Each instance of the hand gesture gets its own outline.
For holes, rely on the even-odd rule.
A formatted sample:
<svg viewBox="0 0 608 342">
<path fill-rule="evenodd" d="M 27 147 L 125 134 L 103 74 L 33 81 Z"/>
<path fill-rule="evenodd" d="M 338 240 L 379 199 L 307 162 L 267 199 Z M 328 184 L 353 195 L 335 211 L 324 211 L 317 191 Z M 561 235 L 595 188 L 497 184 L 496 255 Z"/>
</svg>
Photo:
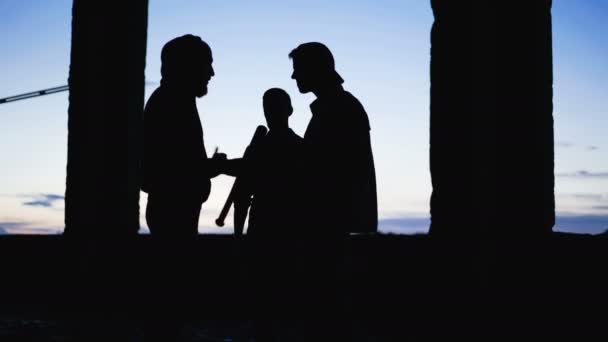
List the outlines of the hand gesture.
<svg viewBox="0 0 608 342">
<path fill-rule="evenodd" d="M 220 153 L 218 152 L 218 148 L 216 147 L 213 155 L 212 158 L 215 161 L 226 161 L 227 159 L 227 155 L 224 153 Z"/>
<path fill-rule="evenodd" d="M 227 155 L 223 153 L 218 153 L 218 149 L 216 146 L 214 153 L 210 159 L 209 160 L 209 172 L 208 174 L 209 178 L 213 178 L 223 173 L 223 171 L 226 167 Z"/>
</svg>

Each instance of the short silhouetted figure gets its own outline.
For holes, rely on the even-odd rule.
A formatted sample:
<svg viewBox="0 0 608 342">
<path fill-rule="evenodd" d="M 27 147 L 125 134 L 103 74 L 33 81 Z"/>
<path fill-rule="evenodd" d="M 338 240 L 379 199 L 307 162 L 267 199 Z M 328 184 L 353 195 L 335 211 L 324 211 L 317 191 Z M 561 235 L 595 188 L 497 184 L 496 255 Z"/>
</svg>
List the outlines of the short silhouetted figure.
<svg viewBox="0 0 608 342">
<path fill-rule="evenodd" d="M 148 202 L 146 210 L 146 219 L 152 235 L 172 236 L 176 237 L 193 236 L 198 233 L 198 224 L 201 206 L 209 196 L 211 184 L 210 179 L 218 174 L 219 155 L 208 159 L 203 139 L 203 131 L 196 105 L 196 98 L 207 94 L 208 81 L 214 76 L 212 53 L 210 47 L 198 37 L 191 35 L 185 35 L 169 41 L 163 48 L 161 55 L 162 66 L 161 71 L 162 77 L 161 84 L 151 96 L 146 105 L 144 115 L 144 136 L 143 181 L 142 190 L 148 193 Z"/>
<path fill-rule="evenodd" d="M 263 99 L 264 114 L 269 128 L 269 132 L 252 151 L 252 158 L 250 162 L 252 204 L 249 215 L 248 235 L 267 236 L 280 236 L 289 235 L 295 232 L 294 226 L 300 218 L 301 205 L 299 201 L 301 194 L 302 175 L 301 171 L 303 139 L 289 128 L 288 120 L 293 111 L 289 95 L 283 89 L 273 88 L 265 92 Z"/>
<path fill-rule="evenodd" d="M 264 115 L 269 129 L 268 133 L 255 145 L 250 145 L 249 157 L 245 161 L 241 176 L 246 180 L 247 185 L 241 201 L 245 202 L 251 200 L 247 233 L 252 253 L 248 255 L 247 260 L 250 279 L 256 279 L 247 286 L 252 290 L 252 297 L 259 312 L 270 313 L 270 317 L 277 318 L 283 313 L 295 294 L 287 289 L 297 287 L 300 283 L 293 277 L 299 270 L 293 257 L 292 244 L 286 242 L 291 237 L 299 233 L 302 213 L 301 193 L 302 194 L 303 139 L 289 128 L 289 117 L 294 113 L 289 95 L 283 89 L 273 88 L 265 92 L 263 98 Z M 275 340 L 276 323 L 271 320 L 255 320 L 255 338 L 264 341 Z"/>
<path fill-rule="evenodd" d="M 308 206 L 311 220 L 309 229 L 318 228 L 324 233 L 373 232 L 377 231 L 377 204 L 375 171 L 370 138 L 370 127 L 368 117 L 361 103 L 350 93 L 344 90 L 342 85 L 344 81 L 336 71 L 332 54 L 326 46 L 317 42 L 301 44 L 288 55 L 293 60 L 293 70 L 292 79 L 296 80 L 300 93 L 312 92 L 317 98 L 311 105 L 312 117 L 304 136 L 308 159 Z"/>
</svg>

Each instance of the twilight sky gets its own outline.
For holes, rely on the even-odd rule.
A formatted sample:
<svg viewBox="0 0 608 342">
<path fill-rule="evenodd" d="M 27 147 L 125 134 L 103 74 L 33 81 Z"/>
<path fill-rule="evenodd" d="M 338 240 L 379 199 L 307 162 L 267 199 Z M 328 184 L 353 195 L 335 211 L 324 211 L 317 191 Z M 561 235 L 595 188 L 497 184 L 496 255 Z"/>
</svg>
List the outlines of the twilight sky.
<svg viewBox="0 0 608 342">
<path fill-rule="evenodd" d="M 186 33 L 198 35 L 213 48 L 215 75 L 209 86 L 209 95 L 197 101 L 209 152 L 216 146 L 231 157 L 240 157 L 257 124 L 264 124 L 261 96 L 269 87 L 281 87 L 291 95 L 294 107 L 291 125 L 297 133 L 303 134 L 310 116 L 308 105 L 313 99 L 312 95 L 300 95 L 291 76 L 291 63 L 287 55 L 292 48 L 305 41 L 321 41 L 330 47 L 336 60 L 337 69 L 346 81 L 344 87 L 359 98 L 370 116 L 377 173 L 381 231 L 407 233 L 427 231 L 431 187 L 428 168 L 429 94 L 429 36 L 432 18 L 429 1 L 414 0 L 336 1 L 294 1 L 150 0 L 146 78 L 146 96 L 150 95 L 160 79 L 160 50 L 166 41 Z M 604 38 L 608 35 L 608 4 L 601 0 L 555 0 L 553 8 L 555 99 L 557 230 L 597 233 L 608 229 L 608 135 L 604 133 L 608 127 L 608 48 Z M 67 92 L 0 106 L 0 233 L 54 233 L 62 230 L 67 150 Z M 0 40 L 4 43 L 0 59 L 0 97 L 67 84 L 70 47 L 71 0 L 0 1 Z M 200 232 L 229 233 L 231 228 L 215 228 L 213 222 L 232 184 L 232 178 L 221 176 L 214 179 L 211 197 L 204 206 L 200 224 Z M 141 224 L 145 231 L 145 220 L 142 214 Z M 146 199 L 142 192 L 142 209 Z"/>
</svg>

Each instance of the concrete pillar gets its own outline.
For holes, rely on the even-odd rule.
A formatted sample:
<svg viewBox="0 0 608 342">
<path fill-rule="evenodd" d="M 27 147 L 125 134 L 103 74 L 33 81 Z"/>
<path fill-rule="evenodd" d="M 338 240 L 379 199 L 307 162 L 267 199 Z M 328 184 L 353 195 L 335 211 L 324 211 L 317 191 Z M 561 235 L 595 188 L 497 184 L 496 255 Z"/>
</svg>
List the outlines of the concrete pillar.
<svg viewBox="0 0 608 342">
<path fill-rule="evenodd" d="M 65 233 L 71 235 L 133 235 L 139 230 L 139 197 L 138 174 L 142 116 L 144 101 L 144 80 L 148 0 L 106 1 L 74 0 L 73 7 L 71 58 L 69 75 L 68 144 L 68 156 L 66 190 Z"/>
<path fill-rule="evenodd" d="M 431 133 L 430 162 L 433 190 L 431 202 L 431 235 L 452 235 L 483 234 L 498 235 L 551 233 L 554 222 L 554 166 L 552 96 L 552 51 L 551 0 L 508 0 L 493 1 L 471 0 L 431 0 L 435 18 L 431 36 Z"/>
</svg>

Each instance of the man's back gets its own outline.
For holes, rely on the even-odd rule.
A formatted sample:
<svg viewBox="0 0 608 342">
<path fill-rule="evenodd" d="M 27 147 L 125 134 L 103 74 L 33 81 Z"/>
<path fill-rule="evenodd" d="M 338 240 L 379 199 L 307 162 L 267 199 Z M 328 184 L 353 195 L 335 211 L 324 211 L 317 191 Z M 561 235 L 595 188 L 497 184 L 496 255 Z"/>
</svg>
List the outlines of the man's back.
<svg viewBox="0 0 608 342">
<path fill-rule="evenodd" d="M 375 232 L 377 228 L 377 205 L 375 171 L 370 138 L 370 128 L 367 114 L 358 100 L 350 92 L 340 91 L 337 95 L 316 100 L 310 105 L 313 115 L 304 138 L 309 153 L 312 197 L 310 201 L 317 218 L 323 220 L 312 224 L 326 223 L 328 229 L 339 232 Z"/>
<path fill-rule="evenodd" d="M 170 88 L 161 85 L 151 96 L 146 106 L 144 116 L 144 146 L 143 171 L 144 177 L 142 189 L 147 192 L 184 192 L 208 195 L 210 188 L 209 178 L 205 176 L 207 164 L 207 157 L 203 140 L 203 133 L 194 98 L 189 98 Z"/>
</svg>

